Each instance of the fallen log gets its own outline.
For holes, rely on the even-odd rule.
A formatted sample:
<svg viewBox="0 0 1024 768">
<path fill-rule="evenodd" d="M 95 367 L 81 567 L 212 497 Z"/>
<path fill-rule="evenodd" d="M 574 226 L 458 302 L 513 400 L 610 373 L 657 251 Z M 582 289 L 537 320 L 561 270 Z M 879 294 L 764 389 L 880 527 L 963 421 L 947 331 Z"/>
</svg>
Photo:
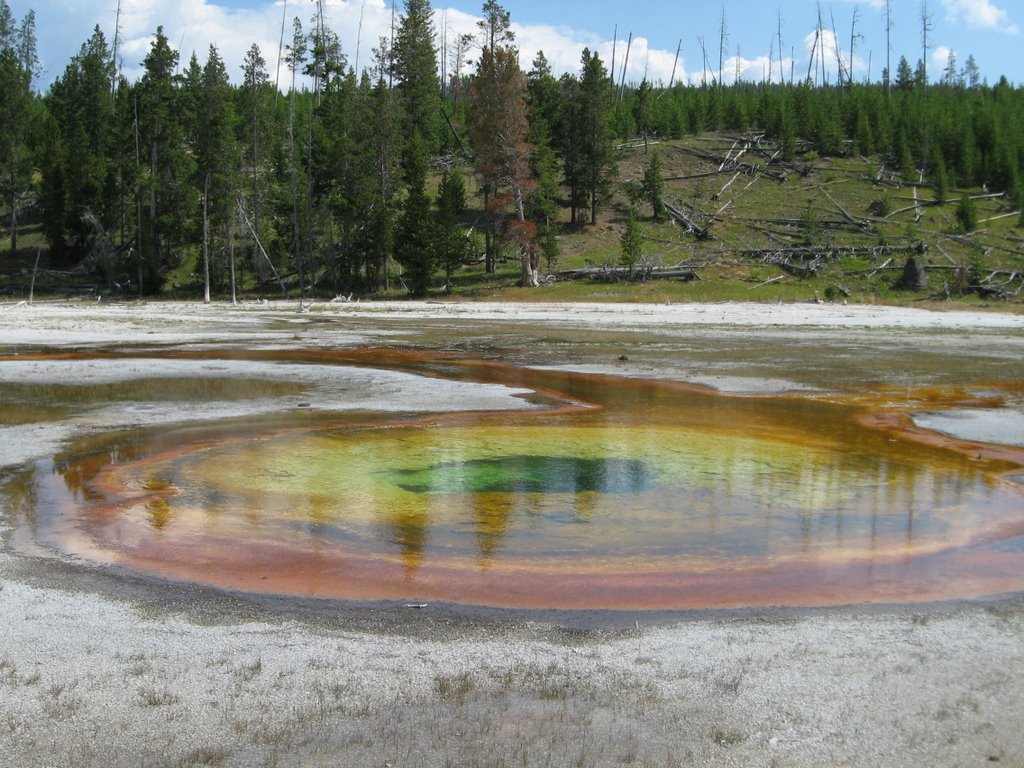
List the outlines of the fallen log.
<svg viewBox="0 0 1024 768">
<path fill-rule="evenodd" d="M 687 227 L 687 230 L 702 240 L 711 238 L 708 226 L 698 224 L 696 220 L 685 214 L 678 208 L 664 199 L 662 199 L 662 205 L 672 218 Z"/>
<path fill-rule="evenodd" d="M 696 270 L 691 268 L 681 268 L 635 267 L 631 269 L 624 267 L 587 267 L 559 272 L 552 275 L 556 280 L 566 281 L 585 278 L 613 281 L 635 279 L 642 280 L 665 279 L 680 279 L 684 281 L 692 281 L 701 279 Z"/>
</svg>

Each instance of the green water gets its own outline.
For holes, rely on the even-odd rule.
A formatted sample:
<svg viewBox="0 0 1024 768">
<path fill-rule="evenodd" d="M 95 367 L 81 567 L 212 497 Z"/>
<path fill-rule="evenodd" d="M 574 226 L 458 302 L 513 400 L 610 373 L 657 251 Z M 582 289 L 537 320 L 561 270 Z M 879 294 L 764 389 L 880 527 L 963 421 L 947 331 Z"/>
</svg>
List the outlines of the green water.
<svg viewBox="0 0 1024 768">
<path fill-rule="evenodd" d="M 416 493 L 452 494 L 463 493 L 592 493 L 627 494 L 650 490 L 655 484 L 653 468 L 640 461 L 624 459 L 598 459 L 543 455 L 514 455 L 496 459 L 481 459 L 437 464 L 421 469 L 398 470 L 390 474 L 396 485 L 404 490 Z"/>
</svg>

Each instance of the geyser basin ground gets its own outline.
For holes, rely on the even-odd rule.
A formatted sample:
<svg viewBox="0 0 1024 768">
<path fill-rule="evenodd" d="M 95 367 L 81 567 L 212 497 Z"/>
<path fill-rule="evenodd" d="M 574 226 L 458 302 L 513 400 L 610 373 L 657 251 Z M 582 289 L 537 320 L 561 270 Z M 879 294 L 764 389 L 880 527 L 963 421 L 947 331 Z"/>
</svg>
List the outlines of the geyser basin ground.
<svg viewBox="0 0 1024 768">
<path fill-rule="evenodd" d="M 992 383 L 983 394 L 955 386 L 894 392 L 882 386 L 843 396 L 804 392 L 758 397 L 727 395 L 671 382 L 548 370 L 429 354 L 370 349 L 358 353 L 262 352 L 246 367 L 246 354 L 120 358 L 116 366 L 140 373 L 119 383 L 116 396 L 130 402 L 170 394 L 192 408 L 208 400 L 312 398 L 255 423 L 167 424 L 158 430 L 94 438 L 34 467 L 8 490 L 21 501 L 24 528 L 50 550 L 163 577 L 246 591 L 353 600 L 463 603 L 490 606 L 571 609 L 672 609 L 938 600 L 998 594 L 1024 589 L 1024 486 L 1007 476 L 1022 469 L 1024 450 L 964 443 L 913 426 L 906 415 L 920 409 L 995 407 L 1013 393 Z M 300 389 L 305 365 L 342 380 L 433 381 L 475 397 L 480 386 L 500 401 L 503 387 L 532 404 L 524 411 L 392 415 L 309 413 L 319 393 Z M 212 378 L 185 388 L 177 378 L 154 384 L 153 371 L 201 365 L 209 373 L 245 372 L 246 378 Z M 90 399 L 86 391 L 51 393 L 54 408 Z M 109 401 L 109 385 L 91 396 Z M 6 389 L 24 395 L 24 381 Z"/>
<path fill-rule="evenodd" d="M 0 762 L 24 768 L 174 766 L 499 765 L 699 765 L 896 768 L 1016 765 L 1024 751 L 1019 712 L 1024 711 L 1024 611 L 1019 596 L 949 603 L 691 614 L 474 611 L 453 612 L 433 602 L 423 610 L 287 598 L 269 600 L 149 578 L 125 578 L 121 570 L 39 555 L 10 529 L 21 514 L 6 494 L 0 504 Z M 468 357 L 676 381 L 698 381 L 743 392 L 881 392 L 872 409 L 891 401 L 916 413 L 936 413 L 927 402 L 907 403 L 907 395 L 933 387 L 974 386 L 982 396 L 991 382 L 1020 382 L 1024 355 L 1024 316 L 817 305 L 558 306 L 395 304 L 330 305 L 300 316 L 293 305 L 37 304 L 31 307 L 0 304 L 0 349 L 23 358 L 30 352 L 196 350 L 334 349 L 368 344 L 453 351 Z M 307 366 L 301 394 L 224 400 L 190 408 L 150 388 L 150 400 L 127 408 L 124 401 L 40 408 L 0 427 L 0 476 L 5 485 L 25 477 L 27 463 L 65 455 L 84 438 L 142 429 L 151 437 L 184 418 L 199 427 L 229 416 L 252 433 L 269 412 L 402 404 L 403 408 L 452 410 L 447 380 L 409 390 L 389 378 L 383 399 L 373 386 L 335 374 L 327 397 L 321 368 Z M 987 424 L 1011 426 L 985 438 L 1001 444 L 1023 408 L 1020 392 L 1000 390 L 1004 405 L 987 407 Z M 32 380 L 42 387 L 82 383 L 93 364 L 71 361 Z M 512 407 L 511 398 L 491 391 L 475 408 Z M 149 378 L 179 373 L 164 358 Z M 132 372 L 110 360 L 101 366 L 120 368 L 116 380 L 132 379 Z M 959 434 L 961 418 L 939 428 Z M 253 363 L 236 375 L 252 380 Z"/>
</svg>

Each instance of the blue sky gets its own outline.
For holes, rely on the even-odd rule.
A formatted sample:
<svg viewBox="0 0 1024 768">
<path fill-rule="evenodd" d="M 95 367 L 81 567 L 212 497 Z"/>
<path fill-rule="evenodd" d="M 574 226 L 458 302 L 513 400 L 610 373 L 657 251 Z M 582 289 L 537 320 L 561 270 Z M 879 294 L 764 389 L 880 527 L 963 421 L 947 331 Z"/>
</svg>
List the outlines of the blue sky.
<svg viewBox="0 0 1024 768">
<path fill-rule="evenodd" d="M 699 2 L 695 0 L 654 0 L 629 6 L 597 0 L 509 0 L 503 5 L 510 11 L 524 68 L 528 68 L 537 50 L 543 50 L 557 72 L 576 71 L 583 46 L 597 50 L 609 66 L 617 27 L 616 75 L 620 76 L 628 35 L 634 35 L 626 79 L 668 82 L 675 66 L 675 78 L 699 82 L 706 76 L 700 43 L 703 38 L 711 71 L 718 77 L 719 29 L 724 10 L 728 38 L 723 80 L 731 83 L 738 71 L 744 79 L 759 80 L 794 72 L 798 78 L 808 75 L 820 4 L 815 0 L 799 0 Z M 300 17 L 306 24 L 315 11 L 313 0 L 238 0 L 121 0 L 122 62 L 128 77 L 135 76 L 158 24 L 186 60 L 194 50 L 203 61 L 210 44 L 216 44 L 234 78 L 245 51 L 255 42 L 259 44 L 273 74 L 276 64 L 282 17 Z M 1024 2 L 1020 0 L 926 0 L 931 23 L 928 57 L 930 74 L 937 78 L 953 50 L 960 65 L 973 53 L 983 76 L 993 83 L 1003 74 L 1014 83 L 1024 83 Z M 41 89 L 58 76 L 97 23 L 111 39 L 118 0 L 7 0 L 18 19 L 30 8 L 36 11 L 40 53 L 44 70 L 39 83 Z M 836 39 L 845 66 L 849 66 L 851 27 L 855 10 L 858 15 L 856 48 L 853 63 L 854 77 L 879 79 L 886 59 L 885 0 L 821 0 L 826 68 L 831 81 L 836 78 Z M 367 65 L 376 40 L 390 28 L 390 0 L 324 0 L 328 22 L 341 39 L 350 64 Z M 921 0 L 892 0 L 892 67 L 903 54 L 914 64 L 921 55 Z M 439 36 L 473 32 L 482 2 L 438 1 L 433 4 Z M 779 63 L 778 30 L 780 13 L 782 18 L 783 64 Z M 677 63 L 674 58 L 680 41 L 683 48 Z"/>
</svg>

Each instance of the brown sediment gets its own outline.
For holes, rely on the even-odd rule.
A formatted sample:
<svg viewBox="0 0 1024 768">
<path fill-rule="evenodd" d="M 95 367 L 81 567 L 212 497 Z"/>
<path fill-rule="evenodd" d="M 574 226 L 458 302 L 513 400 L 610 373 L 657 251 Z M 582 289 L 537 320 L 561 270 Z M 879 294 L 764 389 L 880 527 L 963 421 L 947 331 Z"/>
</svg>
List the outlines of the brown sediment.
<svg viewBox="0 0 1024 768">
<path fill-rule="evenodd" d="M 1000 398 L 951 387 L 837 395 L 731 396 L 684 384 L 524 369 L 501 362 L 466 360 L 456 355 L 384 350 L 178 353 L 174 357 L 250 359 L 384 367 L 433 377 L 529 388 L 542 409 L 510 413 L 446 413 L 423 416 L 347 415 L 305 423 L 232 424 L 182 432 L 170 427 L 61 456 L 55 476 L 36 471 L 50 508 L 37 510 L 38 537 L 62 551 L 166 578 L 247 591 L 356 600 L 436 601 L 530 608 L 668 609 L 918 601 L 980 596 L 1024 589 L 1024 488 L 1003 478 L 1024 468 L 1024 450 L 960 440 L 916 427 L 907 414 L 921 408 L 990 406 Z M 450 439 L 468 454 L 507 459 L 532 451 L 573 459 L 573 445 L 558 442 L 574 430 L 610 445 L 593 460 L 647 451 L 659 471 L 710 457 L 707 466 L 685 467 L 666 491 L 615 495 L 585 489 L 574 494 L 538 494 L 513 490 L 474 494 L 457 489 L 417 495 L 367 477 L 402 459 L 404 441 L 417 451 L 415 469 L 469 472 L 468 466 L 422 459 Z M 338 472 L 361 467 L 358 490 L 333 476 L 324 490 L 306 483 L 328 479 L 301 464 L 282 474 L 280 484 L 259 476 L 240 481 L 244 468 L 231 463 L 249 458 L 273 469 L 297 450 L 321 451 L 328 441 L 339 449 Z M 636 506 L 638 499 L 659 515 L 653 534 L 636 534 L 647 522 Z M 380 463 L 357 464 L 353 446 Z M 376 491 L 391 495 L 382 503 L 365 496 Z M 670 441 L 663 454 L 652 442 Z M 778 543 L 758 539 L 780 533 Z M 963 498 L 933 498 L 948 492 Z"/>
</svg>

